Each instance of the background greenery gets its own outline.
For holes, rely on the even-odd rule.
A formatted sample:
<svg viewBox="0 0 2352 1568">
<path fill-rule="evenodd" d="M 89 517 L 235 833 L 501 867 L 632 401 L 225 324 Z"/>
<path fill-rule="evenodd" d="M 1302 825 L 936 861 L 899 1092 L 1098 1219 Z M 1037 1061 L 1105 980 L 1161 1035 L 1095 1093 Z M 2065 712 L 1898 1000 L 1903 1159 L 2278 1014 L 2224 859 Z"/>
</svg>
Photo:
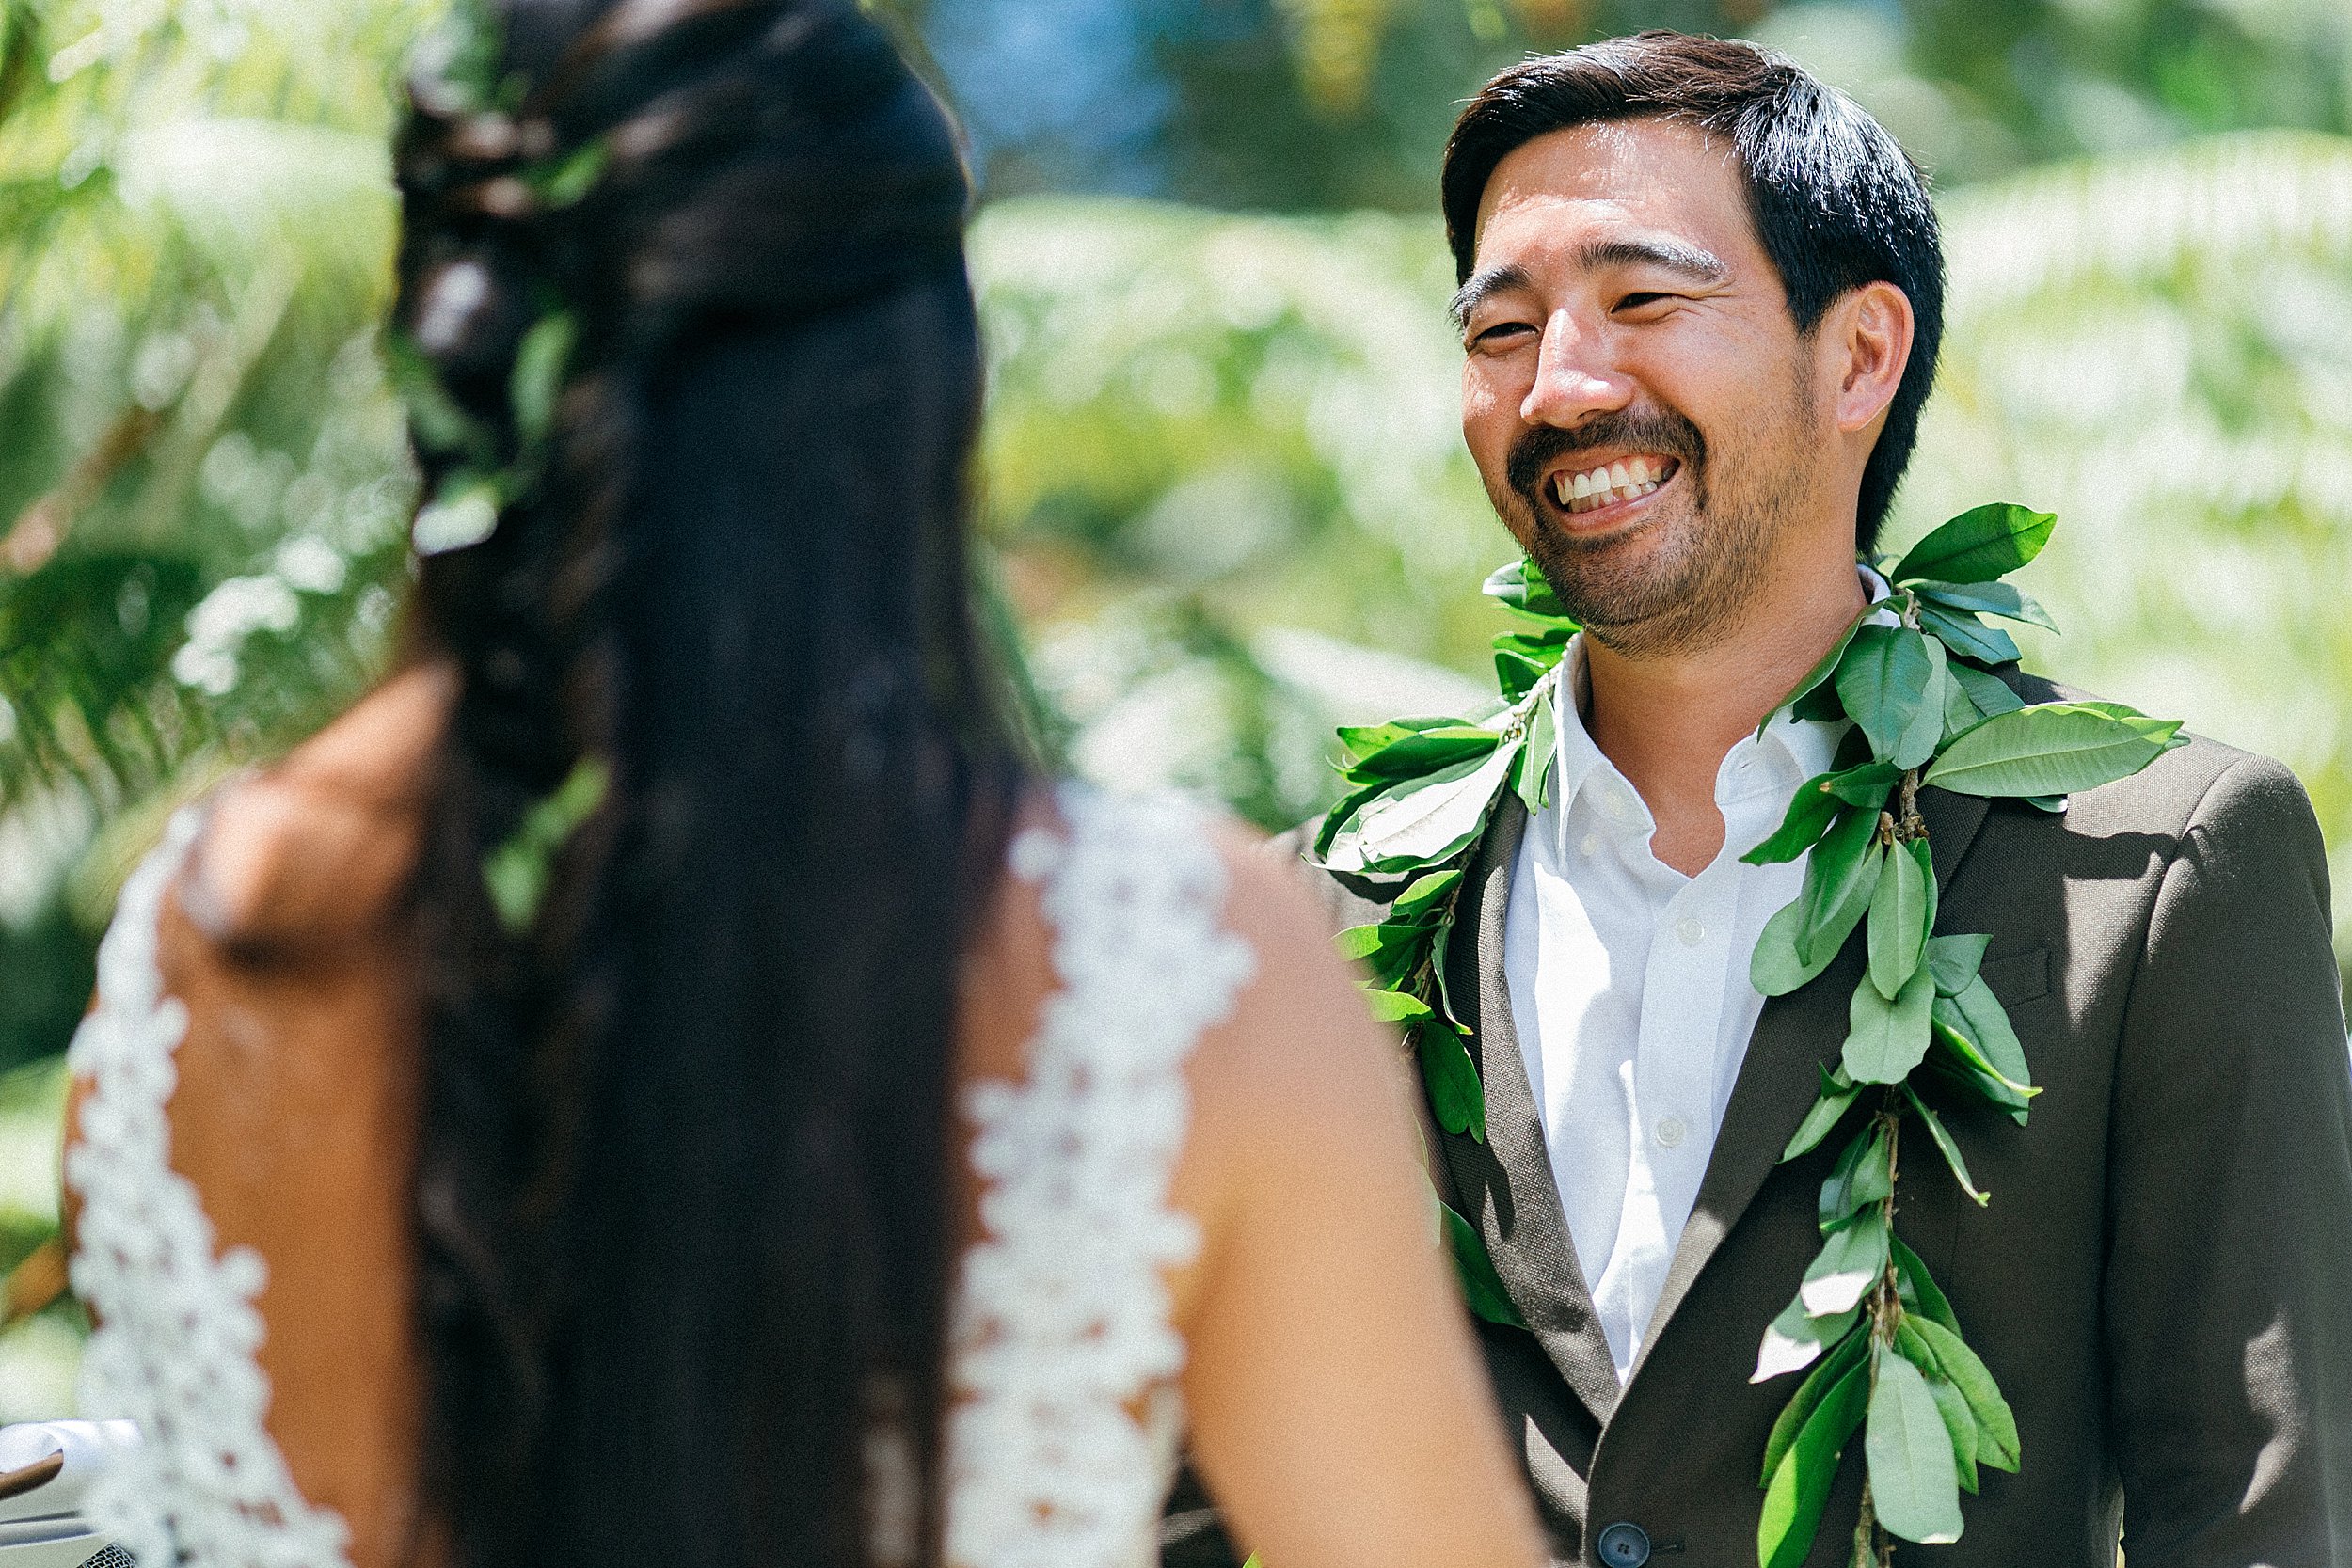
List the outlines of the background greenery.
<svg viewBox="0 0 2352 1568">
<path fill-rule="evenodd" d="M 1508 550 L 1458 443 L 1448 266 L 1432 210 L 1437 152 L 1459 100 L 1522 52 L 1650 24 L 1740 32 L 1788 48 L 1878 113 L 1935 171 L 1954 273 L 1949 356 L 1894 538 L 1987 498 L 2058 510 L 2058 537 L 2026 577 L 2069 632 L 2026 641 L 2037 666 L 2294 764 L 2318 802 L 2341 887 L 2352 879 L 2352 626 L 2333 602 L 2352 577 L 2352 23 L 2339 0 L 1918 0 L 1783 5 L 1730 0 L 879 0 L 966 119 L 985 202 L 974 237 L 994 383 L 979 493 L 996 576 L 1025 634 L 1050 740 L 1088 773 L 1198 785 L 1271 827 L 1325 804 L 1331 722 L 1455 705 L 1478 687 L 1493 618 L 1475 585 Z M 385 154 L 402 50 L 431 19 L 427 0 L 0 0 L 0 1269 L 35 1250 L 55 1226 L 56 1057 L 88 992 L 91 951 L 121 877 L 174 802 L 308 731 L 370 678 L 397 607 L 411 483 L 372 337 L 387 300 L 393 212 Z M 77 1324 L 63 1304 L 0 1332 L 0 1420 L 64 1410 Z"/>
</svg>

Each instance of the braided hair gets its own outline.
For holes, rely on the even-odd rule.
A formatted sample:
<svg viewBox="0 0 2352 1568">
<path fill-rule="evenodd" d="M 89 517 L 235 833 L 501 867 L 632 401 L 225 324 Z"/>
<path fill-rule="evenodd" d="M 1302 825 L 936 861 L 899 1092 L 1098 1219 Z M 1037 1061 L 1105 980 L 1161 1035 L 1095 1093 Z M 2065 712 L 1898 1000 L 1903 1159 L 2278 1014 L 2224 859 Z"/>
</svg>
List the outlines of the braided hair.
<svg viewBox="0 0 2352 1568">
<path fill-rule="evenodd" d="M 967 607 L 963 491 L 982 375 L 961 235 L 968 190 L 949 123 L 873 24 L 838 0 L 495 0 L 473 93 L 421 71 L 396 160 L 405 213 L 394 341 L 427 373 L 458 437 L 416 421 L 428 495 L 474 470 L 501 470 L 483 529 L 419 547 L 412 654 L 453 666 L 461 692 L 439 751 L 412 901 L 423 977 L 424 1056 L 415 1190 L 419 1346 L 426 1371 L 422 1510 L 451 1568 L 645 1563 L 840 1568 L 937 1557 L 939 1439 L 951 1254 L 951 1048 L 958 954 L 991 887 L 1019 773 Z M 484 869 L 587 759 L 609 783 L 547 863 L 543 896 L 502 910 Z M 536 326 L 561 314 L 568 353 L 551 385 L 527 396 Z"/>
</svg>

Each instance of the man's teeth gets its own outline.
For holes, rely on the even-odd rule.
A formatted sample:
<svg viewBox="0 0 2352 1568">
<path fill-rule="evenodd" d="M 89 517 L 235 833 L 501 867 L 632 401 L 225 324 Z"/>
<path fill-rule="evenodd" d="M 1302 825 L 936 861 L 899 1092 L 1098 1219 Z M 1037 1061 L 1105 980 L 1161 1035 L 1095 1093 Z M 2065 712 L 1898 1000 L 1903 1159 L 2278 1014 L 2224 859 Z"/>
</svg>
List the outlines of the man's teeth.
<svg viewBox="0 0 2352 1568">
<path fill-rule="evenodd" d="M 1582 513 L 1654 492 L 1666 475 L 1668 459 L 1635 456 L 1579 473 L 1556 475 L 1552 483 L 1557 502 L 1572 513 Z"/>
</svg>

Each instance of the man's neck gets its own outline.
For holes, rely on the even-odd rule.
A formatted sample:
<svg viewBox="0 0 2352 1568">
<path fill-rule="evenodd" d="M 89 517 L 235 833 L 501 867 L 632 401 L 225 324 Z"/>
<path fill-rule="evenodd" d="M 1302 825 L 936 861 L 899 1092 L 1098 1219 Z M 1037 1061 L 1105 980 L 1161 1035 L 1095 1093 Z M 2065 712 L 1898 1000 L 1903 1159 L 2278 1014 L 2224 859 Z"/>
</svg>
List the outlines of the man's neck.
<svg viewBox="0 0 2352 1568">
<path fill-rule="evenodd" d="M 1641 795 L 1658 824 L 1652 850 L 1661 862 L 1689 876 L 1711 863 L 1723 846 L 1724 827 L 1714 795 L 1723 758 L 1742 736 L 1753 734 L 1793 686 L 1818 662 L 1868 601 L 1851 564 L 1836 572 L 1812 572 L 1775 594 L 1734 633 L 1698 650 L 1629 658 L 1588 636 L 1584 652 L 1590 699 L 1585 721 L 1596 744 Z"/>
</svg>

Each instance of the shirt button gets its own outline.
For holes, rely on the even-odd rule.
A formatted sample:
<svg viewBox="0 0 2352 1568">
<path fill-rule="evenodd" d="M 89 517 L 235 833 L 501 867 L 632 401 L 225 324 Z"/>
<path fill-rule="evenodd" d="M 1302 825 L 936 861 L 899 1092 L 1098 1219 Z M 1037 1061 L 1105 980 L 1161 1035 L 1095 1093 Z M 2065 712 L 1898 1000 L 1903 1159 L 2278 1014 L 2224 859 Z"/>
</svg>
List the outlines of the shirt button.
<svg viewBox="0 0 2352 1568">
<path fill-rule="evenodd" d="M 1676 930 L 1679 941 L 1687 947 L 1696 947 L 1704 941 L 1707 933 L 1704 925 L 1694 917 L 1685 916 L 1677 921 Z"/>
<path fill-rule="evenodd" d="M 1660 1120 L 1655 1129 L 1655 1137 L 1661 1147 L 1671 1149 L 1679 1147 L 1686 1137 L 1688 1130 L 1684 1121 L 1677 1117 L 1670 1116 Z"/>
<path fill-rule="evenodd" d="M 1600 841 L 1597 832 L 1587 832 L 1579 843 L 1580 853 L 1590 858 L 1597 852 Z"/>
</svg>

